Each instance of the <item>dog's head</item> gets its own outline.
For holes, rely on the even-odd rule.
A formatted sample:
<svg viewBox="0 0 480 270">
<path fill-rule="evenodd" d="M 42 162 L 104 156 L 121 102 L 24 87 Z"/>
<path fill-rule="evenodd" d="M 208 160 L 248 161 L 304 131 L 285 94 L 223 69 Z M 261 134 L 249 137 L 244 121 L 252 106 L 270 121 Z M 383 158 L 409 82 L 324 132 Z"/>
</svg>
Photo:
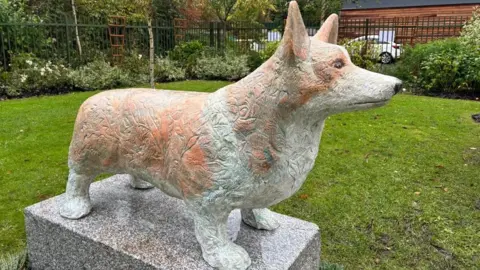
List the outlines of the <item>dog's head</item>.
<svg viewBox="0 0 480 270">
<path fill-rule="evenodd" d="M 396 93 L 401 89 L 401 81 L 393 77 L 383 75 L 365 70 L 354 65 L 351 61 L 347 51 L 343 47 L 336 45 L 338 33 L 338 17 L 334 14 L 328 18 L 314 37 L 309 37 L 302 19 L 298 5 L 294 0 L 289 5 L 287 21 L 283 38 L 279 47 L 270 60 L 276 63 L 277 73 L 283 77 L 284 91 L 279 103 L 289 107 L 306 108 L 309 112 L 324 115 L 341 112 L 371 108 L 383 105 Z"/>
</svg>

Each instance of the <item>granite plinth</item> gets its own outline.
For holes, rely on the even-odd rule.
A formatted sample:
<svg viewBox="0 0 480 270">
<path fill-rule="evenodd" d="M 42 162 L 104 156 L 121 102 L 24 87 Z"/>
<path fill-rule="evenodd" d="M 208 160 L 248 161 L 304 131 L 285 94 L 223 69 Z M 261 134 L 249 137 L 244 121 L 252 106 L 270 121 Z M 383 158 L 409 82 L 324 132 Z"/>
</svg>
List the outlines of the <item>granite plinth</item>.
<svg viewBox="0 0 480 270">
<path fill-rule="evenodd" d="M 63 198 L 63 194 L 25 208 L 25 214 L 29 262 L 32 269 L 187 269 L 213 269 L 202 258 L 200 247 L 194 235 L 193 222 L 184 206 L 183 201 L 167 196 L 158 189 L 136 190 L 131 188 L 126 177 L 122 175 L 116 175 L 105 180 L 93 183 L 90 190 L 93 210 L 89 215 L 79 220 L 69 220 L 59 216 L 57 205 Z M 252 264 L 248 269 L 318 269 L 320 257 L 320 236 L 318 227 L 311 223 L 275 213 L 281 225 L 278 229 L 272 231 L 256 230 L 241 222 L 240 210 L 232 211 L 228 221 L 229 235 L 234 242 L 245 248 L 252 260 Z"/>
</svg>

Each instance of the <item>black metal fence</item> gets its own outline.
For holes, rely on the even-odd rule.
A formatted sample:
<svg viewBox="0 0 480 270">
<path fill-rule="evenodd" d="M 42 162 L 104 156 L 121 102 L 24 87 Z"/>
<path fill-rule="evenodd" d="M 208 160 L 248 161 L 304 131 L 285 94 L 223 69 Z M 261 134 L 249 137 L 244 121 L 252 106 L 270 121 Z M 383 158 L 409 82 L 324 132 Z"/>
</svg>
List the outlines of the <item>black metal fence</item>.
<svg viewBox="0 0 480 270">
<path fill-rule="evenodd" d="M 48 59 L 61 59 L 72 63 L 84 61 L 101 55 L 110 56 L 112 49 L 109 33 L 109 26 L 107 22 L 89 21 L 76 24 L 70 22 L 56 23 L 0 23 L 0 58 L 1 66 L 7 68 L 12 55 L 22 53 L 31 53 L 38 57 Z M 135 23 L 131 23 L 125 26 L 125 47 L 126 51 L 141 54 L 147 54 L 149 45 L 148 26 L 143 24 Z M 175 46 L 173 25 L 165 24 L 153 24 L 155 51 L 156 54 L 162 54 L 171 49 Z M 77 45 L 76 29 L 78 29 L 78 36 L 82 49 L 82 56 L 79 55 L 79 51 Z"/>
<path fill-rule="evenodd" d="M 0 65 L 7 70 L 12 55 L 20 53 L 32 53 L 38 57 L 50 59 L 61 59 L 70 63 L 84 62 L 91 58 L 101 55 L 111 56 L 112 47 L 110 42 L 108 19 L 103 20 L 82 20 L 77 24 L 68 21 L 57 23 L 0 23 Z M 216 50 L 232 49 L 243 52 L 264 50 L 266 43 L 281 40 L 283 25 L 272 23 L 247 23 L 193 22 L 186 20 L 177 20 L 167 23 L 154 23 L 153 27 L 155 51 L 156 55 L 162 55 L 174 48 L 177 43 L 198 40 Z M 381 36 L 380 39 L 390 40 L 404 45 L 408 44 L 413 45 L 445 37 L 458 36 L 463 25 L 469 19 L 465 17 L 440 17 L 424 18 L 413 17 L 409 18 L 377 19 L 340 19 L 339 38 L 359 38 L 369 36 L 388 35 L 387 39 Z M 149 45 L 148 26 L 144 24 L 126 21 L 124 36 L 126 53 L 147 54 Z M 318 22 L 306 22 L 308 34 L 313 36 L 320 26 Z M 82 48 L 82 56 L 79 56 L 76 39 L 76 28 L 78 28 L 78 35 Z"/>
<path fill-rule="evenodd" d="M 367 35 L 378 35 L 382 32 L 394 32 L 394 42 L 405 45 L 408 44 L 412 46 L 419 43 L 425 43 L 433 40 L 451 37 L 459 36 L 463 27 L 470 17 L 454 16 L 446 17 L 413 17 L 391 18 L 356 19 L 345 18 L 340 20 L 339 27 L 339 38 L 347 38 L 349 39 Z"/>
</svg>

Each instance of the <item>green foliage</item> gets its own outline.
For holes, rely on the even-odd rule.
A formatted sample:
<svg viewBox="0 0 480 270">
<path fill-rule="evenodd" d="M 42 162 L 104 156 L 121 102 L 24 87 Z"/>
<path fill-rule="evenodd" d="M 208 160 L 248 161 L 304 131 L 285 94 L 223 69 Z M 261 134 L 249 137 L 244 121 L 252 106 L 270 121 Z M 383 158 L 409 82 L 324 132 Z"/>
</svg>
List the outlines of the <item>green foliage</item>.
<svg viewBox="0 0 480 270">
<path fill-rule="evenodd" d="M 26 250 L 21 250 L 23 251 L 13 254 L 9 254 L 4 256 L 0 256 L 0 269 L 3 270 L 22 270 L 27 269 L 27 254 Z"/>
<path fill-rule="evenodd" d="M 143 10 L 141 10 L 143 6 L 134 1 L 124 0 L 106 0 L 102 1 L 90 0 L 77 0 L 77 8 L 80 15 L 84 14 L 88 16 L 91 16 L 99 18 L 114 15 L 126 16 L 127 14 L 134 21 L 140 21 L 144 20 L 145 16 Z"/>
<path fill-rule="evenodd" d="M 205 50 L 204 44 L 197 40 L 193 41 L 181 43 L 175 46 L 173 50 L 168 53 L 168 58 L 179 63 L 181 67 L 186 70 L 187 75 L 191 76 L 193 67 L 196 65 L 197 59 Z"/>
<path fill-rule="evenodd" d="M 207 9 L 213 10 L 211 12 L 215 14 L 220 21 L 225 22 L 227 21 L 229 17 L 235 10 L 235 8 L 237 0 L 209 0 L 208 2 Z"/>
<path fill-rule="evenodd" d="M 459 39 L 455 38 L 439 40 L 424 44 L 419 44 L 412 48 L 406 48 L 402 56 L 403 60 L 400 63 L 395 75 L 405 81 L 410 87 L 413 92 L 424 94 L 455 93 L 463 94 L 477 90 L 476 88 L 480 87 L 480 51 L 474 47 L 463 45 Z"/>
<path fill-rule="evenodd" d="M 231 81 L 241 79 L 249 73 L 250 69 L 248 65 L 248 56 L 244 55 L 236 55 L 228 51 L 224 56 L 213 56 L 209 57 L 204 55 L 197 60 L 197 63 L 193 70 L 194 77 L 201 79 L 220 79 L 227 80 Z"/>
<path fill-rule="evenodd" d="M 280 43 L 280 41 L 276 41 L 274 42 L 269 42 L 266 44 L 266 48 L 260 52 L 260 57 L 263 62 L 264 62 L 267 60 L 274 54 L 278 47 Z"/>
<path fill-rule="evenodd" d="M 259 20 L 264 21 L 267 16 L 268 16 L 270 12 L 274 12 L 277 10 L 274 4 L 275 0 L 237 0 L 235 5 L 233 14 L 228 18 L 231 21 L 241 21 L 246 22 L 244 21 L 254 22 Z"/>
<path fill-rule="evenodd" d="M 376 71 L 377 67 L 376 63 L 378 58 L 375 52 L 373 47 L 374 45 L 370 43 L 366 43 L 365 41 L 355 41 L 343 40 L 339 42 L 345 47 L 348 52 L 350 56 L 352 62 L 357 66 L 372 71 Z"/>
<path fill-rule="evenodd" d="M 5 74 L 8 86 L 5 92 L 9 96 L 27 96 L 43 94 L 56 94 L 70 91 L 71 85 L 68 75 L 71 70 L 62 64 L 54 63 L 37 58 L 30 54 L 20 54 L 13 57 L 11 66 L 13 71 L 6 75 Z"/>
<path fill-rule="evenodd" d="M 261 54 L 258 52 L 254 51 L 250 51 L 248 55 L 248 66 L 250 69 L 250 71 L 254 71 L 257 68 L 264 62 L 261 57 Z"/>
<path fill-rule="evenodd" d="M 472 50 L 465 50 L 463 49 L 457 52 L 451 51 L 443 51 L 430 55 L 430 58 L 423 62 L 421 66 L 422 67 L 418 77 L 418 82 L 420 87 L 424 87 L 427 91 L 436 92 L 457 92 L 469 90 L 476 84 L 480 83 L 480 54 Z"/>
<path fill-rule="evenodd" d="M 472 16 L 470 20 L 463 28 L 460 39 L 461 43 L 466 46 L 469 46 L 478 50 L 480 50 L 480 6 L 476 6 L 474 10 Z"/>
<path fill-rule="evenodd" d="M 8 36 L 8 46 L 11 48 L 15 48 L 15 54 L 22 52 L 31 51 L 33 43 L 38 48 L 44 48 L 51 45 L 51 38 L 47 38 L 46 29 L 41 28 L 26 27 L 18 24 L 35 23 L 42 22 L 42 19 L 38 16 L 29 12 L 27 5 L 27 1 L 23 0 L 0 0 L 0 23 L 7 23 L 10 25 L 0 25 L 0 33 L 2 33 L 2 38 L 6 39 Z M 4 64 L 1 61 L 4 57 L 0 57 L 0 66 Z M 7 52 L 8 55 L 11 52 Z"/>
<path fill-rule="evenodd" d="M 332 13 L 338 14 L 344 2 L 348 2 L 346 1 L 338 0 L 297 0 L 304 22 L 310 23 L 319 23 Z M 276 4 L 277 12 L 273 13 L 271 17 L 272 21 L 283 24 L 287 14 L 288 10 L 288 6 L 284 0 L 275 0 Z M 348 1 L 349 2 L 358 2 L 356 1 Z"/>
<path fill-rule="evenodd" d="M 0 23 L 10 23 L 33 22 L 37 22 L 42 21 L 40 17 L 33 13 L 29 12 L 28 7 L 28 1 L 24 0 L 0 0 Z"/>
<path fill-rule="evenodd" d="M 149 60 L 148 56 L 143 55 L 135 51 L 132 51 L 125 55 L 124 59 L 119 66 L 122 70 L 128 73 L 136 82 L 143 83 L 148 82 L 149 78 Z"/>
<path fill-rule="evenodd" d="M 47 0 L 35 1 L 27 0 L 29 1 L 24 1 L 25 5 L 24 9 L 30 13 L 40 17 L 45 22 L 51 22 L 53 23 L 61 21 L 65 21 L 66 17 L 69 17 L 73 15 L 72 12 L 71 0 Z"/>
<path fill-rule="evenodd" d="M 70 73 L 70 77 L 73 83 L 75 89 L 84 90 L 109 89 L 133 86 L 139 83 L 132 79 L 127 72 L 122 71 L 119 67 L 114 66 L 112 67 L 108 62 L 99 59 L 77 69 Z"/>
<path fill-rule="evenodd" d="M 8 83 L 8 79 L 9 73 L 3 70 L 4 69 L 0 67 L 0 100 L 5 96 L 7 96 Z"/>
<path fill-rule="evenodd" d="M 274 42 L 268 42 L 265 49 L 260 51 L 260 52 L 253 51 L 249 51 L 248 56 L 248 65 L 251 71 L 253 71 L 257 68 L 267 60 L 274 54 L 280 43 L 281 42 L 278 41 Z"/>
<path fill-rule="evenodd" d="M 155 81 L 160 82 L 173 81 L 184 80 L 186 76 L 186 74 L 185 69 L 184 69 L 175 61 L 173 61 L 168 58 L 157 57 L 155 64 Z"/>
</svg>

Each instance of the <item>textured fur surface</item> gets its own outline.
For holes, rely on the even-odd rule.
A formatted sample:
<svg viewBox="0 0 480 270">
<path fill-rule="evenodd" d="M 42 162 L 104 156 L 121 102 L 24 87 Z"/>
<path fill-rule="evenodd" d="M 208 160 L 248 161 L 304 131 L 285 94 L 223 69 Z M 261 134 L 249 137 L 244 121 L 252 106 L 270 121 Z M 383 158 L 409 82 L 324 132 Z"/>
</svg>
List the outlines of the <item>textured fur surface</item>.
<svg viewBox="0 0 480 270">
<path fill-rule="evenodd" d="M 241 208 L 244 221 L 253 227 L 271 230 L 279 226 L 266 208 L 289 197 L 299 189 L 313 167 L 326 117 L 331 114 L 380 106 L 386 103 L 401 86 L 397 79 L 363 70 L 353 65 L 345 49 L 335 45 L 338 31 L 338 17 L 332 14 L 314 38 L 308 37 L 297 3 L 291 2 L 283 41 L 274 56 L 246 78 L 210 94 L 187 92 L 132 89 L 106 91 L 90 98 L 82 104 L 78 114 L 69 153 L 70 172 L 66 194 L 67 201 L 59 208 L 62 216 L 74 219 L 87 215 L 91 210 L 88 188 L 93 178 L 102 172 L 131 174 L 133 187 L 146 188 L 152 185 L 172 196 L 184 200 L 195 221 L 195 231 L 205 259 L 210 265 L 224 269 L 246 269 L 251 260 L 245 250 L 227 239 L 226 224 L 228 215 L 233 209 Z"/>
</svg>

